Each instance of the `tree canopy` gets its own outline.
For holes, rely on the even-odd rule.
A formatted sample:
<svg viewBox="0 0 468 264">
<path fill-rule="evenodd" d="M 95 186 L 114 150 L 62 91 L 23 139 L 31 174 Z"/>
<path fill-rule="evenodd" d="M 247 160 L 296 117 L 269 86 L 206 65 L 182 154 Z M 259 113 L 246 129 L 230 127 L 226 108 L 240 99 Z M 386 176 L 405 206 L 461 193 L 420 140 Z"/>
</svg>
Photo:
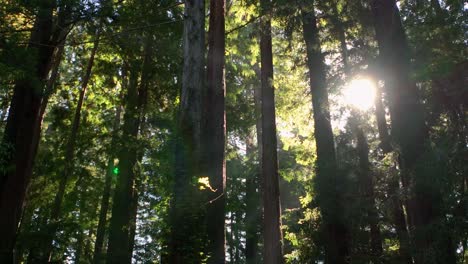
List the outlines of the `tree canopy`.
<svg viewBox="0 0 468 264">
<path fill-rule="evenodd" d="M 460 264 L 468 262 L 468 151 L 468 23 L 468 5 L 462 0 L 243 0 L 123 0 L 38 0 L 26 1 L 0 0 L 0 263 L 213 263 L 313 263 L 340 264 L 345 263 Z"/>
</svg>

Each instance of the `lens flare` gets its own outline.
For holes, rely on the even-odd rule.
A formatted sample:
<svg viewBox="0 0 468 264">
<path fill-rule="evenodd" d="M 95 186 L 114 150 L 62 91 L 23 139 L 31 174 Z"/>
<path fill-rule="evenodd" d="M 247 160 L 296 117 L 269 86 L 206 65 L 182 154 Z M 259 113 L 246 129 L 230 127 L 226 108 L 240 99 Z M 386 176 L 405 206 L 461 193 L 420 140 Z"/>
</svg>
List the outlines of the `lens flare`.
<svg viewBox="0 0 468 264">
<path fill-rule="evenodd" d="M 342 93 L 347 104 L 349 104 L 356 108 L 357 108 L 363 111 L 367 110 L 373 106 L 375 97 L 375 89 L 376 89 L 374 84 L 371 80 L 367 79 L 354 79 L 347 85 Z"/>
</svg>

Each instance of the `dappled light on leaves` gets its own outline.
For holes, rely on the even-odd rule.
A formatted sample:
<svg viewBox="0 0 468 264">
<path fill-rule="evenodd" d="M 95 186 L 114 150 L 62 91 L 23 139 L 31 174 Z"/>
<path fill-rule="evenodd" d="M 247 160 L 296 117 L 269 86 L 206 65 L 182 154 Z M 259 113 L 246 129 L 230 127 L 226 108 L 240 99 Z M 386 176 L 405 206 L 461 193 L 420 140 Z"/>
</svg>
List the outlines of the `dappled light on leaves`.
<svg viewBox="0 0 468 264">
<path fill-rule="evenodd" d="M 213 188 L 210 184 L 209 178 L 207 177 L 201 177 L 199 178 L 198 179 L 199 189 L 202 190 L 210 190 L 212 192 L 216 192 L 216 189 L 213 189 Z"/>
<path fill-rule="evenodd" d="M 466 223 L 467 163 L 466 95 L 468 64 L 466 53 L 466 6 L 455 0 L 367 0 L 253 1 L 194 0 L 136 1 L 60 0 L 0 1 L 0 263 L 189 263 L 228 264 L 333 263 L 463 264 L 468 260 Z"/>
</svg>

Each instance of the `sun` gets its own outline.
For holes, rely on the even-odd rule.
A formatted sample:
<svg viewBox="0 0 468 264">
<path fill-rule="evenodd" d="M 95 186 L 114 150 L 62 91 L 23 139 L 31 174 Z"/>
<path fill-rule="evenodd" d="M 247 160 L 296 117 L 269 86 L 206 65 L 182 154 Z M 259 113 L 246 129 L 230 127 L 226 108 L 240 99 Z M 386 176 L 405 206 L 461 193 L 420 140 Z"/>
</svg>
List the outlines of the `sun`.
<svg viewBox="0 0 468 264">
<path fill-rule="evenodd" d="M 348 83 L 344 89 L 342 93 L 344 97 L 346 103 L 354 107 L 363 111 L 370 109 L 374 104 L 376 89 L 375 85 L 371 80 L 364 78 L 357 78 Z"/>
</svg>

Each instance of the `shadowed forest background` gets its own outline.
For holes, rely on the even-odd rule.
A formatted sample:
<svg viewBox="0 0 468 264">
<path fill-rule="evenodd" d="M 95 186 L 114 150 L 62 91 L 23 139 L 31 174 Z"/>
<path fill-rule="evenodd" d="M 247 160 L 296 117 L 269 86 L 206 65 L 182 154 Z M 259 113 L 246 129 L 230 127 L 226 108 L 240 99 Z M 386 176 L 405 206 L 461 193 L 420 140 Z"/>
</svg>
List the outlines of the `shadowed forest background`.
<svg viewBox="0 0 468 264">
<path fill-rule="evenodd" d="M 0 264 L 39 263 L 149 263 L 188 264 L 192 263 L 339 264 L 457 264 L 468 263 L 468 139 L 467 114 L 468 92 L 468 2 L 459 0 L 99 0 L 0 0 Z"/>
</svg>

